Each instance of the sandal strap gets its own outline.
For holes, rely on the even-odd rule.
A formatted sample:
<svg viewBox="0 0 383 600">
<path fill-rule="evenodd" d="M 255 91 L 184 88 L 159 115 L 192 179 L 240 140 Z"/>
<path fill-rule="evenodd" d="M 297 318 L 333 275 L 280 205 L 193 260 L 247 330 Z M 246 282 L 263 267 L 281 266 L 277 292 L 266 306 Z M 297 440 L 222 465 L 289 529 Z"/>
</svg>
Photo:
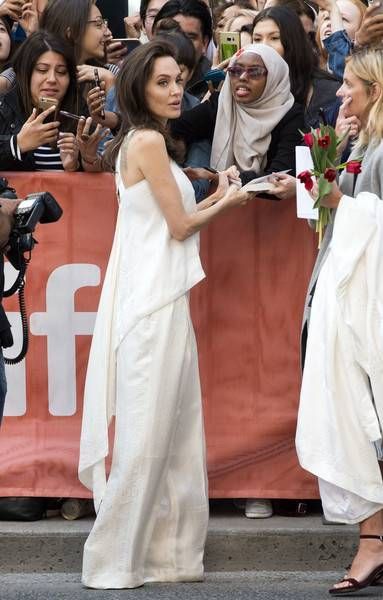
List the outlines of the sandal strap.
<svg viewBox="0 0 383 600">
<path fill-rule="evenodd" d="M 383 541 L 383 535 L 359 535 L 360 539 L 379 539 L 382 543 Z"/>
<path fill-rule="evenodd" d="M 345 586 L 344 589 L 346 589 L 352 587 L 357 589 L 360 585 L 360 582 L 354 578 L 345 578 L 339 583 L 346 582 L 347 582 L 353 585 L 349 586 Z"/>
</svg>

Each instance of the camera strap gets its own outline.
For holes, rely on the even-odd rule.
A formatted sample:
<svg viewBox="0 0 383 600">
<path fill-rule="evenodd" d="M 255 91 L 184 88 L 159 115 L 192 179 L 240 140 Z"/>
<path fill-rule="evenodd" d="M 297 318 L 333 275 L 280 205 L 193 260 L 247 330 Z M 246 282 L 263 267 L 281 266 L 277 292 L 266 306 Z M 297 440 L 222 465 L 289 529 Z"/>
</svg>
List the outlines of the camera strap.
<svg viewBox="0 0 383 600">
<path fill-rule="evenodd" d="M 21 362 L 24 358 L 28 350 L 29 342 L 29 337 L 27 316 L 26 309 L 24 289 L 25 285 L 25 276 L 28 265 L 30 261 L 30 255 L 28 259 L 22 256 L 20 262 L 20 269 L 15 282 L 10 288 L 3 293 L 3 297 L 9 297 L 18 291 L 19 309 L 22 327 L 22 346 L 20 352 L 16 357 L 10 358 L 4 356 L 4 363 L 10 365 L 15 365 Z"/>
</svg>

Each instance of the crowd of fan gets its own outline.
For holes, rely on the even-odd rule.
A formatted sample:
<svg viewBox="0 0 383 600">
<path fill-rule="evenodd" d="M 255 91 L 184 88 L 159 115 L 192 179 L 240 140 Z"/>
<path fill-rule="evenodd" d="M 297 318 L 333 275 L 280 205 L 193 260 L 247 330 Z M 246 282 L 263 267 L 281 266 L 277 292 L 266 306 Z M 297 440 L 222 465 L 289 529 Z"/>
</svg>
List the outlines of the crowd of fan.
<svg viewBox="0 0 383 600">
<path fill-rule="evenodd" d="M 230 153 L 240 171 L 243 184 L 256 176 L 288 170 L 295 174 L 295 146 L 301 143 L 301 132 L 322 122 L 334 125 L 341 131 L 347 126 L 349 137 L 359 133 L 357 119 L 345 121 L 345 113 L 341 110 L 342 96 L 339 92 L 347 58 L 356 48 L 381 43 L 383 32 L 383 14 L 375 13 L 360 0 L 260 0 L 219 1 L 212 6 L 202 0 L 141 0 L 139 14 L 108 22 L 105 7 L 93 0 L 0 0 L 0 171 L 80 171 L 97 172 L 107 169 L 102 153 L 108 140 L 117 134 L 121 121 L 115 87 L 121 65 L 129 53 L 128 47 L 118 39 L 124 30 L 127 38 L 136 38 L 143 44 L 155 36 L 170 42 L 175 48 L 185 90 L 180 118 L 171 123 L 172 135 L 183 142 L 185 167 L 197 168 L 211 165 L 219 169 Z M 241 47 L 253 43 L 271 46 L 280 57 L 261 56 L 268 72 L 268 82 L 259 102 L 252 103 L 246 88 L 227 86 L 220 92 L 228 68 L 231 81 L 256 80 L 261 67 L 251 64 L 249 56 L 234 68 L 225 61 L 220 63 L 217 49 L 219 32 L 240 32 Z M 247 503 L 247 516 L 271 516 L 272 508 L 268 501 Z M 193 183 L 198 201 L 208 193 L 209 181 L 196 178 Z M 292 178 L 286 180 L 276 195 L 281 199 L 291 194 Z M 253 147 L 257 150 L 257 160 L 251 159 Z"/>
<path fill-rule="evenodd" d="M 251 0 L 218 3 L 214 8 L 199 0 L 142 0 L 139 15 L 125 16 L 124 25 L 127 37 L 137 37 L 142 44 L 156 36 L 169 39 L 176 47 L 184 85 L 183 115 L 173 127 L 173 134 L 183 139 L 186 145 L 185 166 L 208 166 L 215 127 L 217 98 L 220 79 L 217 74 L 225 71 L 227 64 L 218 64 L 217 37 L 220 31 L 240 31 L 242 47 L 253 42 L 271 45 L 289 65 L 290 86 L 295 102 L 294 108 L 272 137 L 273 160 L 268 156 L 263 172 L 294 168 L 292 148 L 298 143 L 297 129 L 317 125 L 321 117 L 335 123 L 339 104 L 335 94 L 341 82 L 345 58 L 355 45 L 380 38 L 381 30 L 365 16 L 366 7 L 361 0 L 320 0 L 319 5 L 301 0 L 267 0 L 265 4 Z M 115 95 L 115 83 L 121 64 L 129 51 L 123 42 L 115 41 L 110 27 L 94 0 L 35 0 L 25 3 L 21 0 L 3 0 L 0 6 L 0 170 L 32 170 L 103 171 L 102 153 L 106 139 L 117 133 L 120 120 Z M 206 194 L 206 186 L 198 181 L 195 185 L 198 200 Z M 41 97 L 56 100 L 52 107 L 41 102 Z M 121 27 L 122 23 L 112 23 L 115 30 Z M 77 120 L 68 114 L 88 118 Z M 100 80 L 94 79 L 96 67 Z"/>
</svg>

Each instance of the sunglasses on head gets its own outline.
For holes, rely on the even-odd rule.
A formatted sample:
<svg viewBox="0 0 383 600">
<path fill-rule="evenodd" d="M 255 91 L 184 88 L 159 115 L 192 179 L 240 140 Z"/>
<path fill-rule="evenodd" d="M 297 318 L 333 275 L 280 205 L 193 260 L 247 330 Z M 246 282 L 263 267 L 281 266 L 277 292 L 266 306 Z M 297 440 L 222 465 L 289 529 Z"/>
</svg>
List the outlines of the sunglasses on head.
<svg viewBox="0 0 383 600">
<path fill-rule="evenodd" d="M 266 76 L 268 72 L 266 68 L 259 65 L 248 67 L 242 67 L 238 65 L 231 66 L 227 70 L 230 77 L 235 78 L 239 78 L 245 73 L 248 78 L 253 79 L 260 79 L 265 76 Z"/>
</svg>

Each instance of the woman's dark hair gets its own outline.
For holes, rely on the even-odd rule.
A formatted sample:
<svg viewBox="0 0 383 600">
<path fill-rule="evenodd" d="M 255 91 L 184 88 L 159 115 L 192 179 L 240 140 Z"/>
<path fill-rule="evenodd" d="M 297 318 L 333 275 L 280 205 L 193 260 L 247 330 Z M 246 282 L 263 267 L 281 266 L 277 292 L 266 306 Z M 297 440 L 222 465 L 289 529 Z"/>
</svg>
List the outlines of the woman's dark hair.
<svg viewBox="0 0 383 600">
<path fill-rule="evenodd" d="M 304 15 L 306 16 L 314 23 L 316 19 L 317 13 L 313 6 L 305 0 L 278 0 L 274 6 L 284 6 L 289 8 L 292 10 L 300 17 Z"/>
<path fill-rule="evenodd" d="M 181 26 L 180 25 L 175 19 L 171 18 L 165 18 L 158 22 L 158 23 L 155 29 L 153 29 L 153 33 L 155 34 L 159 34 L 173 32 L 182 32 Z"/>
<path fill-rule="evenodd" d="M 172 44 L 163 39 L 159 40 L 155 39 L 131 51 L 125 60 L 116 79 L 116 100 L 121 116 L 121 125 L 117 135 L 109 145 L 104 154 L 104 164 L 108 170 L 114 169 L 118 152 L 125 137 L 130 129 L 153 129 L 161 133 L 164 137 L 169 156 L 180 163 L 182 157 L 179 144 L 172 139 L 169 132 L 151 112 L 148 106 L 146 98 L 146 86 L 153 72 L 155 61 L 160 58 L 169 57 L 176 59 L 176 51 Z"/>
<path fill-rule="evenodd" d="M 178 15 L 182 15 L 188 17 L 193 17 L 199 20 L 201 25 L 201 30 L 203 38 L 208 38 L 210 42 L 213 33 L 212 28 L 212 19 L 210 11 L 206 4 L 201 0 L 168 0 L 159 11 L 156 16 L 153 23 L 153 30 L 156 25 L 161 19 L 174 17 Z"/>
<path fill-rule="evenodd" d="M 4 26 L 7 31 L 8 35 L 10 39 L 10 51 L 8 56 L 5 60 L 3 64 L 0 63 L 0 72 L 9 66 L 11 58 L 15 49 L 14 44 L 13 38 L 11 32 L 11 25 L 9 21 L 6 17 L 0 17 L 0 24 Z"/>
<path fill-rule="evenodd" d="M 290 76 L 291 91 L 296 101 L 302 105 L 306 105 L 311 85 L 311 80 L 316 69 L 318 69 L 318 58 L 315 54 L 306 33 L 298 16 L 294 11 L 287 7 L 283 6 L 274 6 L 261 11 L 255 18 L 253 24 L 253 28 L 259 22 L 269 19 L 273 20 L 279 28 L 281 43 L 284 49 L 284 59 L 289 66 Z"/>
<path fill-rule="evenodd" d="M 89 19 L 90 12 L 96 0 L 50 0 L 42 14 L 40 22 L 40 28 L 68 40 L 73 47 L 76 63 L 78 64 L 80 60 L 82 51 L 82 42 Z"/>
<path fill-rule="evenodd" d="M 69 79 L 69 83 L 67 91 L 60 105 L 60 108 L 77 114 L 78 107 L 77 88 L 77 79 L 76 66 L 72 48 L 66 41 L 46 31 L 41 30 L 34 33 L 23 42 L 14 55 L 13 63 L 13 67 L 16 74 L 16 87 L 20 103 L 24 108 L 26 116 L 30 115 L 34 107 L 31 92 L 31 80 L 34 68 L 41 55 L 49 51 L 55 52 L 61 55 L 65 60 L 68 71 Z"/>
<path fill-rule="evenodd" d="M 172 19 L 164 19 L 160 21 L 155 33 L 155 39 L 158 41 L 162 39 L 172 44 L 175 49 L 175 60 L 180 65 L 184 65 L 191 71 L 193 71 L 196 65 L 196 55 L 194 46 L 190 39 L 183 32 L 177 22 Z M 170 28 L 171 22 L 175 23 L 176 27 Z"/>
</svg>

